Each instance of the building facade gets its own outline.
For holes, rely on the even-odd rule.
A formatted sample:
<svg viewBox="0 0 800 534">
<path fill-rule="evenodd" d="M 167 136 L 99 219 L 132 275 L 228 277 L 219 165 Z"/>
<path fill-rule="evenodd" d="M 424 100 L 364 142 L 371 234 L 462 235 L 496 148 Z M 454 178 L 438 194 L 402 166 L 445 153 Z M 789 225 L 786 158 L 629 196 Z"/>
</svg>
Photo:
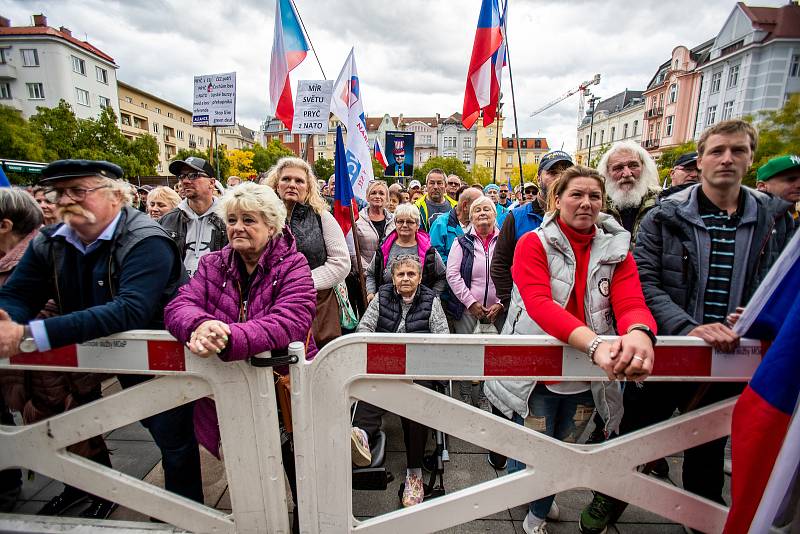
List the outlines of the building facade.
<svg viewBox="0 0 800 534">
<path fill-rule="evenodd" d="M 440 125 L 437 134 L 439 155 L 445 157 L 454 157 L 460 159 L 470 172 L 475 161 L 477 134 L 477 127 L 475 124 L 470 130 L 463 127 L 461 113 L 457 112 L 439 122 Z"/>
<path fill-rule="evenodd" d="M 12 26 L 8 19 L 0 17 L 0 104 L 20 110 L 25 118 L 35 114 L 38 106 L 55 108 L 62 99 L 69 103 L 78 119 L 96 118 L 104 107 L 110 107 L 119 114 L 116 73 L 117 65 L 112 57 L 87 42 L 73 37 L 71 30 L 63 26 L 57 29 L 49 27 L 45 15 L 33 15 L 34 26 Z"/>
<path fill-rule="evenodd" d="M 159 162 L 156 170 L 162 176 L 169 175 L 169 163 L 180 149 L 193 149 L 204 151 L 209 148 L 211 141 L 211 133 L 209 128 L 193 126 L 191 111 L 118 80 L 117 85 L 120 129 L 123 135 L 130 140 L 145 135 L 151 135 L 156 138 L 159 148 Z"/>
<path fill-rule="evenodd" d="M 699 64 L 706 60 L 714 41 L 713 39 L 691 49 L 681 45 L 673 49 L 670 59 L 661 65 L 649 83 L 644 93 L 645 108 L 642 144 L 655 159 L 665 150 L 684 143 L 693 138 L 702 79 L 701 73 L 697 68 Z"/>
<path fill-rule="evenodd" d="M 433 117 L 406 117 L 401 115 L 396 122 L 399 130 L 414 132 L 414 168 L 423 166 L 427 160 L 438 155 L 438 133 L 440 117 L 438 113 Z"/>
<path fill-rule="evenodd" d="M 639 143 L 642 138 L 644 111 L 643 91 L 635 91 L 627 89 L 605 100 L 600 101 L 595 107 L 593 122 L 591 109 L 587 109 L 586 115 L 577 129 L 577 136 L 575 162 L 582 165 L 590 165 L 589 153 L 591 148 L 592 159 L 604 146 L 616 141 L 629 140 Z"/>
<path fill-rule="evenodd" d="M 703 76 L 694 131 L 694 139 L 699 138 L 704 129 L 722 120 L 738 118 L 765 110 L 775 110 L 781 108 L 791 95 L 800 92 L 800 6 L 793 2 L 777 8 L 763 7 L 751 7 L 739 2 L 732 10 L 721 30 L 715 38 L 707 60 L 698 68 Z"/>
<path fill-rule="evenodd" d="M 217 127 L 216 132 L 218 139 L 217 144 L 226 146 L 228 150 L 241 149 L 252 149 L 256 141 L 256 132 L 237 123 L 233 126 L 223 126 Z"/>
<path fill-rule="evenodd" d="M 292 134 L 279 119 L 272 117 L 268 117 L 262 124 L 259 132 L 254 136 L 260 138 L 264 146 L 276 140 L 291 151 L 297 156 L 306 159 L 312 166 L 316 160 L 317 156 L 315 145 L 317 138 L 321 137 L 327 140 L 327 136 L 310 135 L 302 134 Z"/>
</svg>

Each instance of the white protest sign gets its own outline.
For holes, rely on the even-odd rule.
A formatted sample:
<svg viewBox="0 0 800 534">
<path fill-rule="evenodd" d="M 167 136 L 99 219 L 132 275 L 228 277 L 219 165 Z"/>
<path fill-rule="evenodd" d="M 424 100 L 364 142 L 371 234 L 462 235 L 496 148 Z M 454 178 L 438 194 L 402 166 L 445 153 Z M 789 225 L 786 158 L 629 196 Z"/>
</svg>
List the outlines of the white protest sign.
<svg viewBox="0 0 800 534">
<path fill-rule="evenodd" d="M 331 99 L 333 88 L 333 80 L 299 80 L 297 89 L 292 129 L 292 134 L 324 134 L 328 132 L 328 121 L 330 113 Z"/>
<path fill-rule="evenodd" d="M 194 76 L 194 94 L 192 124 L 196 126 L 235 126 L 236 80 L 236 72 L 229 73 Z"/>
</svg>

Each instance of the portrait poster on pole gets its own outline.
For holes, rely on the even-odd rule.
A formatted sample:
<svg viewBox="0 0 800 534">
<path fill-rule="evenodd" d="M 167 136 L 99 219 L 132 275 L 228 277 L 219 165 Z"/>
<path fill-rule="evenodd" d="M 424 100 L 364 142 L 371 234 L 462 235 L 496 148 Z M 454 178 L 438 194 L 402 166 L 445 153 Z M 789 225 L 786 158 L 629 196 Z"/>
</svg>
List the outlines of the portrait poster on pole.
<svg viewBox="0 0 800 534">
<path fill-rule="evenodd" d="M 385 170 L 384 175 L 401 178 L 405 178 L 413 176 L 414 151 L 414 132 L 394 131 L 386 131 L 385 146 L 386 155 L 388 162 L 388 166 Z M 399 180 L 400 182 L 405 183 L 405 180 Z"/>
</svg>

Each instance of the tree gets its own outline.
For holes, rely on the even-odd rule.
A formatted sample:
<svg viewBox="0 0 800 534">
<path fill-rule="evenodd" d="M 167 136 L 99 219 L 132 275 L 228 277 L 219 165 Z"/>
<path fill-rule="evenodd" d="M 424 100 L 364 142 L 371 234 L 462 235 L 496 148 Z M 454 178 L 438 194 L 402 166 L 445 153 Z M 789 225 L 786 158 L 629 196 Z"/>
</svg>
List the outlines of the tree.
<svg viewBox="0 0 800 534">
<path fill-rule="evenodd" d="M 606 154 L 611 147 L 611 143 L 606 143 L 608 144 L 601 145 L 600 148 L 595 151 L 593 151 L 592 158 L 589 164 L 590 167 L 596 169 L 602 156 Z"/>
<path fill-rule="evenodd" d="M 800 95 L 795 94 L 787 101 L 781 109 L 772 111 L 762 111 L 755 117 L 749 116 L 744 119 L 756 124 L 759 132 L 759 140 L 754 159 L 753 166 L 743 182 L 754 188 L 757 169 L 771 159 L 777 156 L 784 155 L 800 154 Z"/>
<path fill-rule="evenodd" d="M 37 113 L 30 117 L 29 123 L 31 127 L 42 139 L 44 150 L 44 160 L 49 161 L 60 159 L 74 158 L 77 146 L 79 123 L 70 105 L 63 98 L 55 108 L 37 107 Z"/>
<path fill-rule="evenodd" d="M 267 172 L 271 167 L 275 165 L 280 158 L 288 156 L 294 156 L 293 152 L 276 139 L 272 139 L 264 148 L 259 144 L 254 145 L 252 150 L 254 154 L 252 163 L 253 167 L 256 172 Z"/>
<path fill-rule="evenodd" d="M 682 144 L 665 150 L 664 150 L 656 161 L 659 169 L 659 183 L 663 184 L 671 169 L 675 166 L 675 162 L 680 155 L 691 152 L 696 151 L 696 144 L 694 140 L 690 140 Z"/>
<path fill-rule="evenodd" d="M 315 162 L 313 166 L 315 176 L 319 179 L 327 180 L 335 171 L 334 162 L 324 157 L 319 157 Z"/>
<path fill-rule="evenodd" d="M 492 182 L 493 176 L 493 171 L 491 168 L 474 164 L 471 175 L 465 177 L 465 180 L 470 183 L 479 183 L 485 186 Z"/>
<path fill-rule="evenodd" d="M 0 157 L 28 161 L 45 161 L 43 141 L 41 137 L 22 116 L 20 111 L 9 107 L 0 105 Z M 9 179 L 14 183 L 22 183 L 28 180 L 27 176 L 9 172 Z"/>
<path fill-rule="evenodd" d="M 413 177 L 423 183 L 428 172 L 435 168 L 442 169 L 447 175 L 454 174 L 458 176 L 463 180 L 467 180 L 470 174 L 463 162 L 459 159 L 454 157 L 446 157 L 439 156 L 430 158 L 421 166 L 415 168 Z"/>
<path fill-rule="evenodd" d="M 233 149 L 235 150 L 228 150 L 226 154 L 230 163 L 230 167 L 229 174 L 223 177 L 226 178 L 228 176 L 233 175 L 246 178 L 254 174 L 253 160 L 254 152 L 249 150 Z"/>
<path fill-rule="evenodd" d="M 538 163 L 524 163 L 522 169 L 523 173 L 523 182 L 531 182 L 538 183 L 538 169 L 539 167 Z M 511 179 L 512 185 L 516 184 L 519 180 L 519 167 L 515 165 L 512 169 L 511 174 Z"/>
</svg>

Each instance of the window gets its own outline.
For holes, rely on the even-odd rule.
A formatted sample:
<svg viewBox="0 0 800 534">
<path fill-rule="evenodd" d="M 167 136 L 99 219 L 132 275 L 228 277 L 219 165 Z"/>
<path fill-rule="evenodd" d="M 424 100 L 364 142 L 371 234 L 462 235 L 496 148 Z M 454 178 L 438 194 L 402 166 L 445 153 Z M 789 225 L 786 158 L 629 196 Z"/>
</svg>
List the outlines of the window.
<svg viewBox="0 0 800 534">
<path fill-rule="evenodd" d="M 659 107 L 663 107 L 664 99 L 664 94 L 663 92 L 659 94 Z"/>
<path fill-rule="evenodd" d="M 293 138 L 292 134 L 284 134 L 283 137 L 283 142 L 285 143 L 289 143 L 293 142 Z"/>
<path fill-rule="evenodd" d="M 537 164 L 540 162 L 540 155 L 538 154 L 537 153 L 534 157 L 534 163 Z"/>
<path fill-rule="evenodd" d="M 86 76 L 85 61 L 79 58 L 75 56 L 71 56 L 73 72 Z"/>
<path fill-rule="evenodd" d="M 793 55 L 792 58 L 790 68 L 790 77 L 798 77 L 800 74 L 800 55 Z M 1 56 L 1 50 L 0 53 Z"/>
<path fill-rule="evenodd" d="M 673 64 L 673 70 L 678 70 L 678 60 L 676 59 Z"/>
<path fill-rule="evenodd" d="M 707 116 L 706 125 L 712 125 L 715 123 L 716 117 L 716 112 L 717 106 L 710 106 L 707 112 Z"/>
<path fill-rule="evenodd" d="M 471 148 L 472 146 L 472 138 L 468 137 L 466 137 L 465 139 L 464 137 L 463 144 L 464 148 Z"/>
<path fill-rule="evenodd" d="M 507 160 L 507 166 L 512 166 L 513 164 L 513 155 L 508 155 Z"/>
<path fill-rule="evenodd" d="M 177 137 L 179 140 L 183 140 L 184 138 L 184 131 L 182 130 L 177 130 Z"/>
<path fill-rule="evenodd" d="M 720 89 L 722 72 L 716 72 L 712 74 L 711 84 L 711 88 L 710 93 L 718 93 Z"/>
<path fill-rule="evenodd" d="M 728 101 L 723 104 L 722 114 L 721 115 L 721 120 L 727 120 L 732 118 L 734 101 Z"/>
<path fill-rule="evenodd" d="M 466 165 L 471 165 L 472 161 L 471 160 L 471 154 L 465 152 L 462 158 L 462 162 Z"/>
<path fill-rule="evenodd" d="M 489 137 L 493 137 L 494 135 L 494 128 L 489 128 L 487 131 L 487 133 Z"/>
<path fill-rule="evenodd" d="M 172 112 L 168 112 L 167 114 L 168 118 L 173 118 L 173 114 Z"/>
<path fill-rule="evenodd" d="M 635 136 L 637 135 L 638 131 L 638 124 L 639 124 L 638 120 L 635 120 L 633 123 L 633 131 L 632 135 Z"/>
<path fill-rule="evenodd" d="M 593 146 L 596 145 L 597 137 L 597 133 L 595 132 L 593 132 L 592 137 L 592 144 Z"/>
<path fill-rule="evenodd" d="M 600 135 L 600 144 L 602 145 L 604 142 L 604 138 L 605 130 L 601 130 Z"/>
<path fill-rule="evenodd" d="M 130 126 L 131 124 L 130 116 L 129 115 L 121 114 L 120 116 L 120 120 L 122 125 Z"/>
<path fill-rule="evenodd" d="M 579 142 L 578 150 L 581 150 L 582 148 L 582 142 L 583 140 L 579 138 L 578 140 Z"/>
<path fill-rule="evenodd" d="M 610 140 L 612 143 L 615 139 L 615 127 L 612 127 L 610 131 Z"/>
<path fill-rule="evenodd" d="M 97 81 L 107 85 L 108 83 L 108 74 L 106 70 L 98 66 L 96 66 L 96 77 Z"/>
<path fill-rule="evenodd" d="M 445 137 L 444 140 L 444 148 L 455 148 L 457 139 L 456 137 Z"/>
<path fill-rule="evenodd" d="M 0 64 L 5 64 L 9 61 L 10 57 L 10 50 L 12 50 L 8 47 L 4 47 L 6 48 L 0 48 Z"/>
<path fill-rule="evenodd" d="M 738 82 L 739 70 L 740 66 L 738 65 L 731 66 L 729 72 L 727 88 L 736 87 Z"/>
<path fill-rule="evenodd" d="M 491 168 L 492 166 L 492 161 L 487 159 L 485 162 L 485 166 L 488 168 Z"/>
<path fill-rule="evenodd" d="M 623 127 L 623 134 L 622 138 L 624 139 L 627 138 L 628 134 L 628 125 L 626 122 Z"/>
<path fill-rule="evenodd" d="M 131 103 L 132 105 L 132 98 L 128 96 L 126 96 L 125 99 L 127 103 Z"/>
<path fill-rule="evenodd" d="M 674 104 L 677 100 L 677 96 L 678 88 L 677 84 L 673 84 L 670 86 L 669 93 L 669 102 Z"/>
<path fill-rule="evenodd" d="M 78 104 L 86 106 L 90 106 L 89 96 L 89 92 L 80 88 L 76 88 L 76 96 Z"/>
<path fill-rule="evenodd" d="M 585 138 L 585 145 L 588 149 L 589 145 L 589 135 L 587 134 Z"/>
<path fill-rule="evenodd" d="M 204 147 L 205 139 L 206 138 L 200 137 L 199 140 L 199 145 L 200 147 Z"/>
<path fill-rule="evenodd" d="M 425 144 L 431 144 L 432 142 L 432 136 L 430 135 L 423 135 L 422 138 L 422 142 Z"/>
<path fill-rule="evenodd" d="M 23 66 L 28 67 L 34 67 L 39 66 L 39 62 L 38 53 L 36 49 L 21 49 L 22 58 L 23 62 Z"/>
<path fill-rule="evenodd" d="M 29 99 L 41 100 L 45 98 L 44 94 L 43 85 L 42 83 L 26 83 L 27 88 L 29 96 Z"/>
<path fill-rule="evenodd" d="M 672 136 L 673 132 L 674 116 L 670 116 L 666 118 L 665 125 L 665 136 L 668 137 Z"/>
<path fill-rule="evenodd" d="M 6 100 L 12 98 L 11 93 L 10 83 L 0 83 L 0 99 Z"/>
<path fill-rule="evenodd" d="M 327 146 L 327 135 L 317 135 L 316 139 L 316 143 L 318 147 L 322 147 Z"/>
<path fill-rule="evenodd" d="M 156 113 L 161 114 L 161 109 L 159 107 L 155 107 L 154 110 Z"/>
<path fill-rule="evenodd" d="M 157 134 L 159 133 L 159 124 L 157 123 L 153 123 L 153 132 Z"/>
<path fill-rule="evenodd" d="M 657 98 L 654 94 L 651 99 L 651 109 L 656 107 L 657 102 Z"/>
<path fill-rule="evenodd" d="M 103 96 L 98 95 L 98 103 L 101 108 L 111 107 L 111 100 Z"/>
<path fill-rule="evenodd" d="M 195 135 L 191 133 L 190 132 L 188 139 L 190 143 L 194 143 L 195 141 Z"/>
</svg>

